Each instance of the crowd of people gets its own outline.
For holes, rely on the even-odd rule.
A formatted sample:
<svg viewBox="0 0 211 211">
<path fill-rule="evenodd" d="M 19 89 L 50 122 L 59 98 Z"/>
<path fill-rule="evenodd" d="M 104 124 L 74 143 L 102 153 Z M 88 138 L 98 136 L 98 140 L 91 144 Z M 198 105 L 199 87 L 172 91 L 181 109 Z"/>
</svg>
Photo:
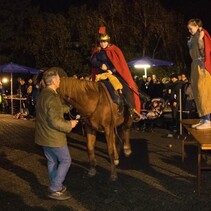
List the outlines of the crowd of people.
<svg viewBox="0 0 211 211">
<path fill-rule="evenodd" d="M 165 106 L 161 105 L 164 110 L 166 107 L 170 108 L 172 115 L 172 127 L 175 131 L 179 129 L 179 112 L 181 104 L 183 113 L 188 114 L 184 117 L 189 118 L 197 118 L 197 112 L 190 81 L 185 74 L 180 74 L 172 73 L 169 77 L 165 77 L 161 79 L 154 74 L 148 77 L 142 76 L 143 77 L 134 76 L 134 79 L 139 89 L 142 105 L 142 109 L 150 109 L 148 105 L 149 105 L 151 101 L 155 102 L 155 98 L 159 102 L 161 98 Z"/>
<path fill-rule="evenodd" d="M 17 91 L 17 95 L 21 100 L 22 98 L 20 107 L 19 112 L 16 113 L 15 117 L 18 118 L 23 118 L 34 119 L 34 118 L 36 114 L 36 110 L 35 106 L 36 104 L 36 100 L 39 95 L 41 91 L 41 83 L 36 82 L 31 78 L 26 79 L 20 78 L 18 78 L 19 87 Z"/>
</svg>

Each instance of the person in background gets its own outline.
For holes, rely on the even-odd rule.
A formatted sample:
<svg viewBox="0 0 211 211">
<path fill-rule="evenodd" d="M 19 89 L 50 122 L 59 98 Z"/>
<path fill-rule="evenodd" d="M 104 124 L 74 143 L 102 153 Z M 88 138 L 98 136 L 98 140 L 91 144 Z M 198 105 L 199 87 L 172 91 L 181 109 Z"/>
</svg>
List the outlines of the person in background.
<svg viewBox="0 0 211 211">
<path fill-rule="evenodd" d="M 32 96 L 32 104 L 34 107 L 34 111 L 33 115 L 35 118 L 36 114 L 36 105 L 37 99 L 40 94 L 42 89 L 41 82 L 34 81 L 36 82 L 33 83 Z"/>
<path fill-rule="evenodd" d="M 186 114 L 188 114 L 186 118 L 191 118 L 195 117 L 196 119 L 196 108 L 194 99 L 191 85 L 190 81 L 188 80 L 185 73 L 182 73 L 181 76 L 181 82 L 183 83 L 182 90 L 182 107 L 183 111 L 189 112 Z"/>
<path fill-rule="evenodd" d="M 96 74 L 107 73 L 114 74 L 112 75 L 116 76 L 123 86 L 122 93 L 123 96 L 129 109 L 130 114 L 133 121 L 135 122 L 140 121 L 142 116 L 141 117 L 140 110 L 141 108 L 140 99 L 137 86 L 135 82 L 134 81 L 126 61 L 122 52 L 118 47 L 113 44 L 111 44 L 110 36 L 106 33 L 106 28 L 104 27 L 100 27 L 99 32 L 100 35 L 99 40 L 99 46 L 93 50 L 92 57 L 91 55 L 92 73 L 92 80 L 95 80 L 95 76 Z"/>
<path fill-rule="evenodd" d="M 169 91 L 172 84 L 172 83 L 169 77 L 164 77 L 164 79 L 163 77 L 161 81 L 163 85 L 163 95 L 162 93 L 163 98 L 167 103 L 168 105 L 169 103 L 169 98 L 170 94 Z"/>
<path fill-rule="evenodd" d="M 33 82 L 31 78 L 28 79 L 27 88 L 27 95 L 30 96 L 32 92 L 33 84 Z"/>
<path fill-rule="evenodd" d="M 62 104 L 59 96 L 56 90 L 59 88 L 60 82 L 60 78 L 56 69 L 57 68 L 50 68 L 43 73 L 43 80 L 46 86 L 41 92 L 37 100 L 36 109 L 35 139 L 35 143 L 43 147 L 44 154 L 47 160 L 49 180 L 50 180 L 50 184 L 48 196 L 50 198 L 58 200 L 65 200 L 70 198 L 70 194 L 63 185 L 65 178 L 71 164 L 71 158 L 67 144 L 66 133 L 69 133 L 77 124 L 79 120 L 64 120 L 64 113 L 69 112 L 69 107 Z"/>
<path fill-rule="evenodd" d="M 160 78 L 157 78 L 156 81 L 154 89 L 154 93 L 155 91 L 154 96 L 156 98 L 164 98 L 163 93 L 163 91 L 165 87 Z"/>
<path fill-rule="evenodd" d="M 21 97 L 26 98 L 27 96 L 27 86 L 25 80 L 21 78 L 19 78 L 19 85 L 20 83 L 19 89 Z"/>
<path fill-rule="evenodd" d="M 154 74 L 152 74 L 152 80 L 156 81 L 157 80 L 157 76 Z"/>
<path fill-rule="evenodd" d="M 17 117 L 15 118 L 20 118 L 19 114 L 20 115 L 23 114 L 25 118 L 27 116 L 28 116 L 29 113 L 27 99 L 27 85 L 24 79 L 22 78 L 18 78 L 19 85 L 19 89 L 18 92 L 20 96 L 21 100 L 22 98 L 21 103 L 21 105 L 20 112 L 19 112 Z M 26 99 L 23 99 L 24 98 Z"/>
<path fill-rule="evenodd" d="M 181 75 L 178 75 L 178 80 L 180 80 L 181 82 L 182 78 Z"/>
<path fill-rule="evenodd" d="M 33 81 L 30 77 L 28 80 L 27 87 L 27 106 L 29 113 L 29 117 L 33 117 L 35 112 L 35 106 L 34 106 L 32 94 L 33 90 Z"/>
<path fill-rule="evenodd" d="M 149 95 L 152 100 L 153 97 L 154 92 L 153 94 L 154 91 L 154 84 L 151 76 L 147 76 L 147 80 L 145 85 L 146 85 L 147 94 Z"/>
<path fill-rule="evenodd" d="M 201 129 L 210 129 L 211 127 L 210 115 L 211 113 L 211 74 L 211 39 L 209 33 L 203 28 L 202 21 L 196 18 L 194 19 L 190 19 L 187 24 L 187 27 L 191 35 L 190 39 L 188 41 L 189 52 L 192 59 L 191 70 L 191 83 L 193 94 L 197 109 L 198 114 L 200 118 L 199 123 L 192 125 L 192 128 Z"/>
<path fill-rule="evenodd" d="M 195 102 L 192 89 L 191 83 L 188 80 L 183 86 L 183 92 L 182 90 L 183 96 L 183 103 L 182 101 L 183 109 L 184 111 L 188 111 L 189 112 L 188 114 L 188 118 L 197 118 L 197 111 Z"/>
<path fill-rule="evenodd" d="M 179 129 L 179 114 L 180 96 L 180 88 L 181 90 L 183 85 L 182 83 L 178 78 L 177 74 L 172 74 L 170 77 L 170 78 L 172 82 L 170 94 L 170 98 L 169 100 L 172 112 L 172 117 L 173 129 L 176 133 Z"/>
<path fill-rule="evenodd" d="M 185 74 L 183 72 L 181 75 L 181 80 L 184 84 L 188 82 L 188 80 Z"/>
<path fill-rule="evenodd" d="M 144 74 L 141 78 L 140 76 L 136 82 L 137 86 L 139 90 L 140 91 L 145 93 L 146 94 L 147 94 L 146 85 L 145 86 L 146 82 L 146 77 Z"/>
</svg>

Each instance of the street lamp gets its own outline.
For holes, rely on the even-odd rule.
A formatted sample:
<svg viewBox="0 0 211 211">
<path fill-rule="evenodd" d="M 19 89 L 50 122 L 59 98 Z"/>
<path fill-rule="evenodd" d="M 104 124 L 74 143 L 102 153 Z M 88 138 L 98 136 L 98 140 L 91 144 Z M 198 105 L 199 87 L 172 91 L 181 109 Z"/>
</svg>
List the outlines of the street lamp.
<svg viewBox="0 0 211 211">
<path fill-rule="evenodd" d="M 0 90 L 1 88 L 0 95 L 0 103 L 4 102 L 3 101 L 3 97 L 5 93 L 4 90 L 3 84 L 7 84 L 9 81 L 9 79 L 5 77 L 3 77 L 2 79 L 1 77 L 0 84 Z M 4 109 L 4 106 L 2 106 L 2 109 Z"/>
<path fill-rule="evenodd" d="M 148 64 L 136 64 L 133 66 L 137 69 L 141 69 L 144 68 L 145 74 L 146 79 L 147 77 L 147 68 L 150 68 L 152 66 Z"/>
<path fill-rule="evenodd" d="M 2 82 L 3 84 L 7 84 L 9 81 L 9 79 L 4 77 L 3 79 L 2 77 Z"/>
<path fill-rule="evenodd" d="M 11 76 L 10 84 L 11 82 L 11 94 L 10 92 L 11 98 L 11 113 L 13 116 L 13 85 L 12 87 L 13 81 Z M 9 82 L 9 79 L 5 77 L 3 78 L 2 79 L 2 83 L 5 84 Z M 12 76 L 12 73 L 11 74 Z"/>
</svg>

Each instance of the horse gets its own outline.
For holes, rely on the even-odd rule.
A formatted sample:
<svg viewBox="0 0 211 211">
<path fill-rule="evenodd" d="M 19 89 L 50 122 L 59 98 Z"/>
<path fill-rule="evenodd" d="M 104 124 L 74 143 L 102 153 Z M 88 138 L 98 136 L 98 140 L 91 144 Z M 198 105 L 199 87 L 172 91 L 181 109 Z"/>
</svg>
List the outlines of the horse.
<svg viewBox="0 0 211 211">
<path fill-rule="evenodd" d="M 130 114 L 127 108 L 123 106 L 123 108 L 119 110 L 119 105 L 113 102 L 107 89 L 103 83 L 99 82 L 76 79 L 72 77 L 62 77 L 60 82 L 60 86 L 58 92 L 61 98 L 69 105 L 73 106 L 77 110 L 81 117 L 84 123 L 84 128 L 86 133 L 87 139 L 87 145 L 88 155 L 90 166 L 88 173 L 89 176 L 92 177 L 96 175 L 96 161 L 95 154 L 96 132 L 104 132 L 107 144 L 109 158 L 110 158 L 111 171 L 110 172 L 110 179 L 115 182 L 118 178 L 117 174 L 116 167 L 119 163 L 119 153 L 123 147 L 125 156 L 129 156 L 132 152 L 130 142 L 130 129 L 132 125 L 132 119 L 130 118 Z"/>
</svg>

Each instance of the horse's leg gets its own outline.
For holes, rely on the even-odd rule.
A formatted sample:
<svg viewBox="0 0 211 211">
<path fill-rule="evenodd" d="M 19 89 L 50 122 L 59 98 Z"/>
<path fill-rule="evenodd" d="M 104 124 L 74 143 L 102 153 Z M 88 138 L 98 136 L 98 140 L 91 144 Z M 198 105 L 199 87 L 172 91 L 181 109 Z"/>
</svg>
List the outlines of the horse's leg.
<svg viewBox="0 0 211 211">
<path fill-rule="evenodd" d="M 95 148 L 96 136 L 96 131 L 90 128 L 86 127 L 87 139 L 87 144 L 88 156 L 90 164 L 90 168 L 88 172 L 88 174 L 91 178 L 92 177 L 96 175 L 96 166 L 95 151 L 94 153 Z"/>
<path fill-rule="evenodd" d="M 108 150 L 109 158 L 110 156 L 111 169 L 111 173 L 110 178 L 112 181 L 116 181 L 118 178 L 116 170 L 116 165 L 120 164 L 119 163 L 119 156 L 117 150 L 115 140 L 115 136 L 114 129 L 115 128 L 111 127 L 106 130 L 105 131 L 106 138 Z"/>
<path fill-rule="evenodd" d="M 126 157 L 130 156 L 131 152 L 132 153 L 130 141 L 130 128 L 126 128 L 124 131 L 124 152 L 125 156 L 128 156 Z"/>
<path fill-rule="evenodd" d="M 119 155 L 118 150 L 116 146 L 116 139 L 114 134 L 114 142 L 113 140 L 114 144 L 113 142 L 114 157 L 114 163 L 116 166 L 119 165 Z"/>
</svg>

